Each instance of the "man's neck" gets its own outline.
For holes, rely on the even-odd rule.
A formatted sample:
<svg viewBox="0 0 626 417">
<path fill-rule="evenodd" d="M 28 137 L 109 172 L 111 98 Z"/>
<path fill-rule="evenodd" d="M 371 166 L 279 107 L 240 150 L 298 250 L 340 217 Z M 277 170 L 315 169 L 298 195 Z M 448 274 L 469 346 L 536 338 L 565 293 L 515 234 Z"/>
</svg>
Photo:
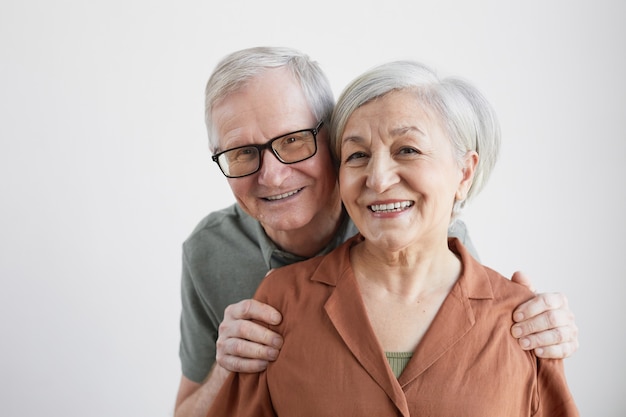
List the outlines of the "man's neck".
<svg viewBox="0 0 626 417">
<path fill-rule="evenodd" d="M 268 235 L 273 242 L 282 250 L 300 256 L 309 258 L 315 256 L 327 246 L 335 236 L 341 225 L 344 213 L 340 204 L 337 209 L 318 214 L 314 219 L 305 226 L 299 229 L 286 231 L 274 231 Z"/>
</svg>

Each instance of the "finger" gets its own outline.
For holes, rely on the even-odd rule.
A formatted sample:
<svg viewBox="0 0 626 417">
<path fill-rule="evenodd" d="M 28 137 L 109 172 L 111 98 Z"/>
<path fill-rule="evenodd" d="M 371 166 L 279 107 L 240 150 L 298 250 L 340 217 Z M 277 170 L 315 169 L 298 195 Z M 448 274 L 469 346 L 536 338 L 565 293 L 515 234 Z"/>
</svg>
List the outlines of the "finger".
<svg viewBox="0 0 626 417">
<path fill-rule="evenodd" d="M 240 319 L 247 320 L 251 319 L 260 321 L 267 324 L 274 325 L 279 324 L 282 319 L 281 314 L 274 308 L 257 300 L 247 299 L 234 304 L 230 305 L 225 309 L 224 316 L 225 320 L 228 319 L 238 320 Z"/>
<path fill-rule="evenodd" d="M 220 341 L 217 351 L 216 360 L 218 364 L 228 370 L 236 372 L 258 372 L 266 367 L 268 362 L 276 359 L 279 353 L 278 349 L 241 339 L 231 339 Z"/>
<path fill-rule="evenodd" d="M 511 334 L 516 338 L 527 337 L 531 335 L 559 328 L 574 329 L 576 325 L 574 321 L 573 314 L 568 310 L 557 309 L 559 310 L 549 310 L 527 320 L 514 324 L 511 329 Z"/>
<path fill-rule="evenodd" d="M 232 339 L 238 340 L 243 339 L 259 344 L 281 349 L 283 342 L 282 336 L 262 325 L 248 320 L 224 320 L 220 325 L 218 329 L 218 336 L 217 345 L 219 351 L 221 344 Z M 227 352 L 235 355 L 238 352 Z"/>
<path fill-rule="evenodd" d="M 560 309 L 569 312 L 569 308 L 567 299 L 563 294 L 557 293 L 542 293 L 535 296 L 535 297 L 519 306 L 515 311 L 512 318 L 517 322 L 521 322 L 529 319 L 550 310 Z"/>
<path fill-rule="evenodd" d="M 527 350 L 538 348 L 547 347 L 564 343 L 577 342 L 577 336 L 578 332 L 576 326 L 564 326 L 536 333 L 520 338 L 520 345 Z"/>
<path fill-rule="evenodd" d="M 269 346 L 241 339 L 236 339 L 232 338 L 220 342 L 216 355 L 217 358 L 228 357 L 238 357 L 242 359 L 260 359 L 266 361 L 272 361 L 276 359 L 278 355 L 279 349 Z"/>
<path fill-rule="evenodd" d="M 239 357 L 229 356 L 221 358 L 218 362 L 219 365 L 228 370 L 234 372 L 251 373 L 255 373 L 260 372 L 266 369 L 268 364 L 268 361 L 249 359 L 243 359 Z"/>
<path fill-rule="evenodd" d="M 531 281 L 526 274 L 521 271 L 517 271 L 511 276 L 511 281 L 515 282 L 524 286 L 528 288 L 530 291 L 535 292 L 535 289 Z"/>
<path fill-rule="evenodd" d="M 535 349 L 536 356 L 541 358 L 548 359 L 564 359 L 569 357 L 573 355 L 578 349 L 578 342 L 573 342 L 563 343 L 542 348 Z"/>
</svg>

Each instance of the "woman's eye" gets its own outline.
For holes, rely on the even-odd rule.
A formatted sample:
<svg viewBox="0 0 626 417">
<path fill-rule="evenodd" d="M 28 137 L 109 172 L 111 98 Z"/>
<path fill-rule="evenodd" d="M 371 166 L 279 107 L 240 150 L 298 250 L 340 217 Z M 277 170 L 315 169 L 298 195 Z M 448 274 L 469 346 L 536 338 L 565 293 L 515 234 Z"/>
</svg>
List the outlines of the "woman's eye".
<svg viewBox="0 0 626 417">
<path fill-rule="evenodd" d="M 362 152 L 355 152 L 351 154 L 346 158 L 346 162 L 355 161 L 366 157 L 366 154 Z"/>
<path fill-rule="evenodd" d="M 401 148 L 398 153 L 401 154 L 409 155 L 414 154 L 421 154 L 421 152 L 417 149 L 410 147 L 403 147 L 405 148 Z"/>
</svg>

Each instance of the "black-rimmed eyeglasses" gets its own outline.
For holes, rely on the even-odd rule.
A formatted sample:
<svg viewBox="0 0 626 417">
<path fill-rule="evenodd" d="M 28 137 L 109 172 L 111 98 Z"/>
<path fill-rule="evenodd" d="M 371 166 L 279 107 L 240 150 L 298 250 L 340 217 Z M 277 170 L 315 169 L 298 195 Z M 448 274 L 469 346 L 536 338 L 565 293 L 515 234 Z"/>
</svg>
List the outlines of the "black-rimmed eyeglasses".
<svg viewBox="0 0 626 417">
<path fill-rule="evenodd" d="M 239 178 L 254 174 L 260 169 L 262 160 L 261 154 L 263 150 L 270 149 L 277 159 L 284 164 L 292 164 L 303 161 L 312 157 L 317 153 L 317 136 L 324 122 L 320 121 L 315 128 L 296 131 L 271 139 L 267 143 L 260 145 L 248 145 L 232 148 L 218 153 L 212 156 L 212 160 L 216 162 L 224 175 L 229 178 Z"/>
</svg>

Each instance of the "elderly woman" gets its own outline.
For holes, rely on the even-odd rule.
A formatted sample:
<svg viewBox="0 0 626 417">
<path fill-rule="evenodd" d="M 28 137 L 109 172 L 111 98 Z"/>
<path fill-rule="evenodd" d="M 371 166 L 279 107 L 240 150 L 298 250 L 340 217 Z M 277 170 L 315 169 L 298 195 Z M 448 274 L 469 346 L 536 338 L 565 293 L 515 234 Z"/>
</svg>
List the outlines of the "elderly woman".
<svg viewBox="0 0 626 417">
<path fill-rule="evenodd" d="M 429 69 L 414 62 L 395 62 L 371 69 L 348 86 L 340 98 L 332 118 L 331 146 L 339 166 L 341 200 L 361 233 L 327 255 L 276 270 L 263 281 L 255 297 L 283 312 L 283 322 L 274 328 L 285 337 L 279 358 L 260 374 L 231 374 L 208 415 L 213 416 L 326 416 L 393 416 L 578 416 L 578 412 L 567 386 L 561 360 L 542 360 L 529 351 L 523 351 L 509 334 L 514 307 L 534 296 L 530 291 L 477 262 L 457 239 L 447 237 L 447 229 L 467 200 L 476 195 L 489 177 L 499 150 L 499 127 L 490 105 L 473 86 L 459 79 L 440 79 Z"/>
</svg>

